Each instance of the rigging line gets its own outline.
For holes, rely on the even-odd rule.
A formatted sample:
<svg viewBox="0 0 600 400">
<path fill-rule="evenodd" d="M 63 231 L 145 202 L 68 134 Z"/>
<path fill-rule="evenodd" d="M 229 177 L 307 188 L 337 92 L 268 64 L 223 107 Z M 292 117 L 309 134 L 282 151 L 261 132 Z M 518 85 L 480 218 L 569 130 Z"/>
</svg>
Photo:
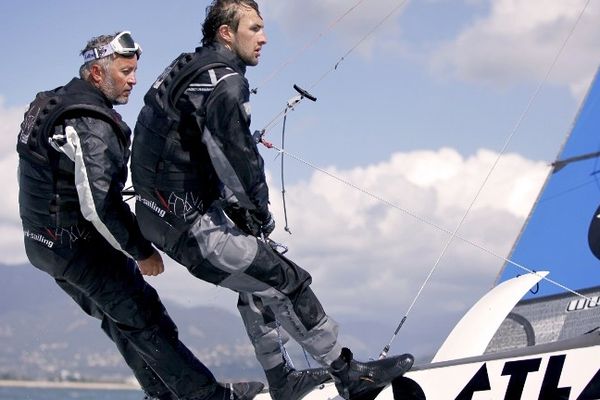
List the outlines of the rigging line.
<svg viewBox="0 0 600 400">
<path fill-rule="evenodd" d="M 289 227 L 288 220 L 287 205 L 286 198 L 285 194 L 286 194 L 285 186 L 284 159 L 284 153 L 280 153 L 281 158 L 280 163 L 281 169 L 280 178 L 281 182 L 282 204 L 283 208 L 284 218 L 285 225 L 284 230 L 290 234 L 292 233 Z M 287 111 L 284 116 L 283 123 L 281 141 L 281 148 L 285 150 L 285 138 L 287 115 Z M 292 108 L 287 106 L 286 111 L 288 108 Z"/>
<path fill-rule="evenodd" d="M 288 66 L 294 62 L 305 52 L 312 47 L 318 42 L 327 34 L 339 23 L 347 16 L 356 9 L 359 5 L 366 0 L 359 0 L 340 16 L 329 24 L 327 28 L 320 32 L 311 40 L 306 43 L 303 48 L 283 62 L 277 69 L 266 78 L 260 82 L 258 86 L 251 90 L 253 94 L 257 93 L 259 88 L 264 87 L 278 75 Z"/>
<path fill-rule="evenodd" d="M 309 92 L 327 77 L 332 72 L 336 70 L 340 64 L 366 40 L 372 35 L 390 18 L 400 9 L 405 6 L 408 0 L 402 0 L 368 32 L 353 46 L 347 51 L 344 54 L 334 65 L 309 87 Z M 278 124 L 285 111 L 278 113 L 262 130 L 263 135 L 269 132 L 274 126 Z"/>
<path fill-rule="evenodd" d="M 599 160 L 597 157 L 594 159 L 594 163 L 592 173 L 591 171 L 590 175 L 593 176 L 595 182 L 598 189 L 600 190 L 600 182 L 598 178 L 598 173 L 600 172 L 598 169 L 598 164 Z M 597 153 L 600 155 L 600 152 Z"/>
<path fill-rule="evenodd" d="M 374 33 L 390 18 L 409 1 L 407 0 L 401 0 L 397 5 L 366 34 L 338 60 L 334 66 L 320 77 L 308 90 L 312 89 L 320 83 L 328 75 L 332 72 L 338 69 L 338 67 L 345 59 L 348 56 Z"/>
<path fill-rule="evenodd" d="M 571 187 L 567 189 L 561 191 L 550 196 L 541 198 L 538 202 L 538 205 L 572 193 L 589 186 L 593 184 L 598 184 L 597 179 L 594 175 L 593 179 L 588 180 L 584 182 Z"/>
<path fill-rule="evenodd" d="M 515 126 L 505 141 L 501 150 L 461 220 L 453 232 L 444 229 L 399 207 L 394 204 L 326 171 L 300 159 L 283 150 L 273 146 L 273 148 L 294 158 L 338 180 L 347 185 L 400 210 L 451 235 L 427 277 L 397 328 L 389 343 L 379 357 L 384 357 L 415 304 L 429 280 L 435 271 L 453 239 L 458 238 L 490 254 L 502 259 L 506 262 L 519 267 L 530 273 L 538 273 L 496 254 L 485 248 L 461 237 L 458 232 L 487 183 L 491 175 L 496 168 L 512 139 L 521 126 L 525 118 L 529 113 L 534 102 L 538 97 L 542 87 L 546 83 L 558 60 L 562 54 L 587 8 L 591 0 L 588 0 L 579 15 L 566 38 L 562 44 L 543 78 L 530 98 L 523 113 L 519 117 Z M 405 4 L 407 0 L 404 0 L 396 7 L 354 46 L 341 57 L 338 62 L 310 87 L 311 90 L 342 63 L 345 59 L 352 52 L 387 20 L 394 12 Z M 543 277 L 548 281 L 565 290 L 582 297 L 586 297 L 550 279 Z M 262 131 L 267 132 L 268 126 Z"/>
<path fill-rule="evenodd" d="M 596 158 L 594 162 L 594 166 L 593 171 L 591 174 L 594 178 L 594 180 L 598 189 L 600 189 L 600 182 L 598 179 L 598 158 Z"/>
<path fill-rule="evenodd" d="M 441 226 L 415 213 L 401 207 L 396 204 L 353 183 L 292 153 L 279 148 L 273 144 L 271 148 L 280 153 L 284 153 L 289 157 L 338 181 L 374 199 L 402 212 L 407 215 L 421 222 L 449 235 L 454 232 Z M 500 255 L 485 247 L 462 236 L 457 234 L 454 237 L 494 257 L 512 265 L 526 272 L 535 274 L 547 282 L 583 299 L 592 300 L 582 294 L 559 283 L 547 277 L 543 277 L 534 270 L 528 268 L 518 263 Z"/>
</svg>

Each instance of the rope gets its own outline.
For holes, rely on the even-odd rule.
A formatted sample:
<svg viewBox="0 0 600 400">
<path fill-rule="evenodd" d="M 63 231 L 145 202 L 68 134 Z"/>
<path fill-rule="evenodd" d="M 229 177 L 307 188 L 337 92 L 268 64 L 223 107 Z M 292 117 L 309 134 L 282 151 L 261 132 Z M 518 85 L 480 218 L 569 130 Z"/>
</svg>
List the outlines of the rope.
<svg viewBox="0 0 600 400">
<path fill-rule="evenodd" d="M 281 325 L 277 319 L 275 321 L 276 325 L 277 341 L 283 358 L 286 363 L 290 368 L 295 369 L 294 364 L 287 350 L 284 345 L 283 340 L 280 329 L 281 329 Z"/>
<path fill-rule="evenodd" d="M 291 229 L 289 228 L 287 208 L 285 182 L 284 156 L 284 154 L 280 153 L 281 158 L 280 163 L 280 177 L 281 183 L 282 203 L 285 223 L 284 230 L 290 234 L 292 234 Z M 285 138 L 287 115 L 287 110 L 293 110 L 293 106 L 287 106 L 286 111 L 283 121 L 281 140 L 281 146 L 283 150 L 285 147 Z"/>
<path fill-rule="evenodd" d="M 353 52 L 366 40 L 373 34 L 390 18 L 408 2 L 408 0 L 402 0 L 394 7 L 365 35 L 352 47 L 337 61 L 333 67 L 322 75 L 308 90 L 312 89 L 316 86 L 323 80 L 332 72 L 336 70 L 343 61 Z"/>
</svg>

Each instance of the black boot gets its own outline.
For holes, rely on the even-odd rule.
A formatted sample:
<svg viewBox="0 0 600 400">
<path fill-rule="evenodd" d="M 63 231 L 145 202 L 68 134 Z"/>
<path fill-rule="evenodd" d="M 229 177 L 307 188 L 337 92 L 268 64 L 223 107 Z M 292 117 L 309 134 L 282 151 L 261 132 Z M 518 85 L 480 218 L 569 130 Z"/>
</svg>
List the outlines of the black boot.
<svg viewBox="0 0 600 400">
<path fill-rule="evenodd" d="M 414 362 L 413 356 L 408 354 L 367 362 L 361 362 L 354 360 L 352 352 L 348 348 L 343 348 L 340 357 L 331 364 L 329 371 L 333 377 L 340 396 L 347 400 L 359 397 L 373 390 L 380 390 L 388 384 L 394 379 L 406 373 L 412 366 Z"/>
<path fill-rule="evenodd" d="M 281 364 L 265 372 L 269 386 L 269 392 L 272 400 L 298 400 L 302 398 L 311 391 L 327 381 L 331 380 L 331 376 L 326 368 L 320 368 L 301 370 L 295 370 L 283 364 Z"/>
<path fill-rule="evenodd" d="M 213 400 L 251 400 L 264 389 L 264 384 L 259 382 L 248 382 L 226 383 L 219 383 L 217 385 L 217 389 L 210 399 Z"/>
</svg>

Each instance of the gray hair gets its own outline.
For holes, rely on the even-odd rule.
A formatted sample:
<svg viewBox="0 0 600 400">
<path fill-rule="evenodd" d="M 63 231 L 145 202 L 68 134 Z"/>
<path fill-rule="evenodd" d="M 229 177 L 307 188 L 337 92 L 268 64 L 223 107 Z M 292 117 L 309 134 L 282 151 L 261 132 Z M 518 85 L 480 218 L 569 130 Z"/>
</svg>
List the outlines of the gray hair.
<svg viewBox="0 0 600 400">
<path fill-rule="evenodd" d="M 92 66 L 95 65 L 99 65 L 104 71 L 108 71 L 108 68 L 112 62 L 116 58 L 116 54 L 110 54 L 112 55 L 98 59 L 96 59 L 83 63 L 80 68 L 79 71 L 80 78 L 84 80 L 88 80 L 90 75 Z M 93 38 L 88 41 L 86 47 L 79 54 L 83 56 L 84 53 L 90 50 L 109 44 L 120 32 L 116 32 L 115 34 L 109 35 L 101 35 Z"/>
</svg>

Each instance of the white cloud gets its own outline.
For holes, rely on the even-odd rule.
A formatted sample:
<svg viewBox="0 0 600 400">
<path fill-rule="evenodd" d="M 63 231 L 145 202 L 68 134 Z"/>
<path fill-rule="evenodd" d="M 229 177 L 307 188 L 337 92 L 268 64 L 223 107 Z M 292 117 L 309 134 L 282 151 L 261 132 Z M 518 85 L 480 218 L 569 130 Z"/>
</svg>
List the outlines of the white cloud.
<svg viewBox="0 0 600 400">
<path fill-rule="evenodd" d="M 1 263 L 21 263 L 26 261 L 23 244 L 23 238 L 18 211 L 18 190 L 16 170 L 17 170 L 16 140 L 25 108 L 24 106 L 16 107 L 5 107 L 4 100 L 0 95 L 0 136 L 4 138 L 0 143 L 0 180 L 3 184 L 3 194 L 0 198 L 0 235 L 1 239 L 0 244 Z"/>
<path fill-rule="evenodd" d="M 585 0 L 561 1 L 527 0 L 490 0 L 489 14 L 477 19 L 467 26 L 453 39 L 441 46 L 432 58 L 432 64 L 438 69 L 446 69 L 464 79 L 504 85 L 523 80 L 537 82 L 541 81 L 575 23 L 586 2 Z M 600 12 L 600 8 L 592 3 L 585 12 L 550 77 L 550 82 L 568 85 L 575 96 L 579 98 L 583 96 L 598 65 L 600 49 L 600 26 L 597 22 Z"/>
<path fill-rule="evenodd" d="M 294 235 L 288 238 L 295 253 L 315 276 L 315 283 L 324 288 L 325 296 L 334 307 L 357 306 L 353 298 L 359 298 L 365 305 L 357 308 L 369 313 L 393 297 L 406 303 L 415 293 L 412 289 L 422 282 L 448 238 L 447 234 L 410 216 L 406 212 L 422 217 L 432 224 L 453 231 L 471 202 L 498 154 L 483 150 L 466 159 L 450 148 L 437 151 L 419 151 L 395 154 L 387 161 L 364 168 L 332 172 L 391 203 L 394 207 L 385 204 L 321 174 L 316 174 L 308 181 L 287 189 L 289 215 Z M 513 154 L 504 156 L 458 234 L 489 249 L 497 254 L 506 255 L 546 176 L 547 167 Z M 502 262 L 458 240 L 443 261 L 444 265 L 452 264 L 452 274 L 456 273 L 456 279 L 464 280 L 460 272 L 493 278 Z M 282 215 L 278 200 L 273 199 L 275 215 Z M 483 262 L 489 269 L 473 268 Z"/>
</svg>

